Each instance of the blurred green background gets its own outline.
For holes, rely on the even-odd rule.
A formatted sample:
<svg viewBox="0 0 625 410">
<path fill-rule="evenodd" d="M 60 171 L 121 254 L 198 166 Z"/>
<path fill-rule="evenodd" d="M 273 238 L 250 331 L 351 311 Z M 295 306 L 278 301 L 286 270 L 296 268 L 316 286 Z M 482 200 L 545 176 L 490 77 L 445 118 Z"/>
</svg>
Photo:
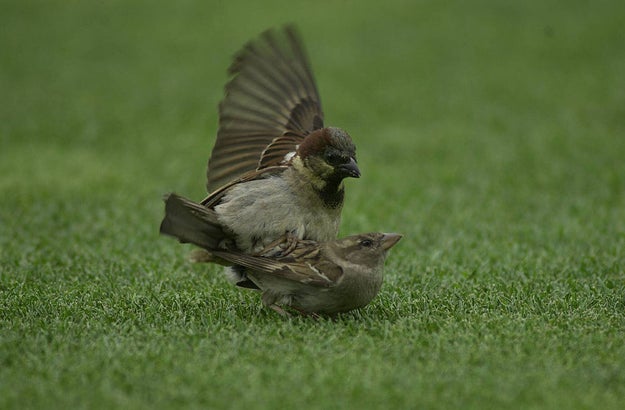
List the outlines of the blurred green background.
<svg viewBox="0 0 625 410">
<path fill-rule="evenodd" d="M 302 407 L 619 408 L 625 398 L 625 3 L 618 1 L 471 1 L 386 1 L 251 2 L 235 1 L 1 1 L 0 11 L 0 408 Z M 388 257 L 385 288 L 371 306 L 333 321 L 285 320 L 261 309 L 258 295 L 229 287 L 216 268 L 185 263 L 186 248 L 158 235 L 163 194 L 172 190 L 198 200 L 204 196 L 205 167 L 217 127 L 217 109 L 231 56 L 248 40 L 266 28 L 296 22 L 307 46 L 324 105 L 326 123 L 346 129 L 356 142 L 363 178 L 349 181 L 341 234 L 371 231 L 397 231 L 406 236 Z"/>
</svg>

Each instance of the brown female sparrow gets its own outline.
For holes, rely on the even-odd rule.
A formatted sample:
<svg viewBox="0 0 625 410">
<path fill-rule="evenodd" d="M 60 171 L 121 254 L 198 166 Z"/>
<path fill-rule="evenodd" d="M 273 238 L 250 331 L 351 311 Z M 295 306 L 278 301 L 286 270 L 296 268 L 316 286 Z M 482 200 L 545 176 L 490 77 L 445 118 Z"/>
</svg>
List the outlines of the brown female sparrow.
<svg viewBox="0 0 625 410">
<path fill-rule="evenodd" d="M 237 251 L 252 253 L 261 251 L 269 244 L 286 234 L 289 238 L 326 241 L 336 238 L 344 196 L 343 178 L 349 177 L 358 178 L 361 174 L 356 162 L 355 147 L 350 136 L 340 128 L 324 127 L 320 99 L 305 51 L 294 26 L 287 26 L 280 30 L 267 30 L 259 38 L 248 43 L 236 56 L 229 70 L 232 77 L 225 87 L 225 97 L 219 107 L 219 127 L 215 144 L 208 164 L 207 188 L 210 193 L 200 204 L 212 211 L 224 234 L 221 240 L 234 243 Z M 233 281 L 246 280 L 243 276 L 234 272 Z M 169 225 L 177 219 L 171 215 Z"/>
<path fill-rule="evenodd" d="M 337 314 L 366 306 L 378 294 L 383 281 L 383 269 L 387 251 L 401 239 L 401 235 L 393 233 L 366 233 L 323 242 L 298 240 L 294 248 L 285 247 L 284 242 L 260 255 L 256 256 L 239 252 L 213 251 L 214 256 L 245 268 L 246 275 L 262 293 L 262 303 L 282 314 L 286 314 L 280 306 L 289 306 L 302 313 Z"/>
</svg>

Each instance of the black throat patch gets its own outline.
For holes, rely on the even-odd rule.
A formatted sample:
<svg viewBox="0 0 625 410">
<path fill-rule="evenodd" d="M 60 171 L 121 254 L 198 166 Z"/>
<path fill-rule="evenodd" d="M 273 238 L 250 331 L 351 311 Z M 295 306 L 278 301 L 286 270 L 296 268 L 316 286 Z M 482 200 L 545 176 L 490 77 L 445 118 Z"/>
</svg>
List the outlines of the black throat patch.
<svg viewBox="0 0 625 410">
<path fill-rule="evenodd" d="M 316 190 L 319 196 L 323 202 L 328 208 L 333 209 L 339 208 L 343 205 L 344 197 L 344 187 L 341 183 L 341 179 L 337 180 L 329 180 L 321 190 Z"/>
</svg>

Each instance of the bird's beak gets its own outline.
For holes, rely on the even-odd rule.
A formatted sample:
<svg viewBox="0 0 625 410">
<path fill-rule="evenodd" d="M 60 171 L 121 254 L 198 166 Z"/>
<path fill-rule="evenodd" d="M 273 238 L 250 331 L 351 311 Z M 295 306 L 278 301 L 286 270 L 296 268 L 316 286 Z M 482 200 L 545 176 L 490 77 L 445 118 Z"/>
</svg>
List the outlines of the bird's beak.
<svg viewBox="0 0 625 410">
<path fill-rule="evenodd" d="M 401 234 L 391 233 L 385 233 L 382 239 L 382 247 L 385 251 L 389 249 L 395 245 L 402 237 L 402 235 Z"/>
<path fill-rule="evenodd" d="M 348 163 L 342 164 L 337 167 L 341 173 L 343 175 L 347 177 L 359 178 L 361 174 L 356 162 L 354 158 L 350 158 L 350 160 Z"/>
</svg>

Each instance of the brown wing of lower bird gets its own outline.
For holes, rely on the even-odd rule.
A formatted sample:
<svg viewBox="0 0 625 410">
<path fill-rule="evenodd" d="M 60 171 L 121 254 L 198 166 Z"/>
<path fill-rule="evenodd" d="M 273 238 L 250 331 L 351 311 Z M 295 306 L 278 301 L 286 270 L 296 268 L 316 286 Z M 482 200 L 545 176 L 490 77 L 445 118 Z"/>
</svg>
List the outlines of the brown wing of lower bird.
<svg viewBox="0 0 625 410">
<path fill-rule="evenodd" d="M 267 257 L 244 254 L 239 252 L 217 251 L 213 252 L 215 256 L 239 266 L 245 267 L 253 271 L 255 275 L 269 275 L 311 286 L 328 288 L 336 285 L 344 273 L 341 267 L 324 256 L 321 249 L 323 245 L 315 242 L 303 241 L 290 253 L 284 256 Z"/>
<path fill-rule="evenodd" d="M 207 177 L 207 189 L 209 193 L 247 172 L 281 164 L 288 152 L 293 152 L 305 136 L 316 129 L 323 128 L 323 115 L 320 99 L 310 65 L 300 38 L 294 26 L 290 25 L 280 30 L 269 30 L 247 44 L 235 57 L 228 73 L 233 76 L 225 88 L 225 96 L 219 107 L 219 127 L 215 144 L 208 164 Z"/>
</svg>

